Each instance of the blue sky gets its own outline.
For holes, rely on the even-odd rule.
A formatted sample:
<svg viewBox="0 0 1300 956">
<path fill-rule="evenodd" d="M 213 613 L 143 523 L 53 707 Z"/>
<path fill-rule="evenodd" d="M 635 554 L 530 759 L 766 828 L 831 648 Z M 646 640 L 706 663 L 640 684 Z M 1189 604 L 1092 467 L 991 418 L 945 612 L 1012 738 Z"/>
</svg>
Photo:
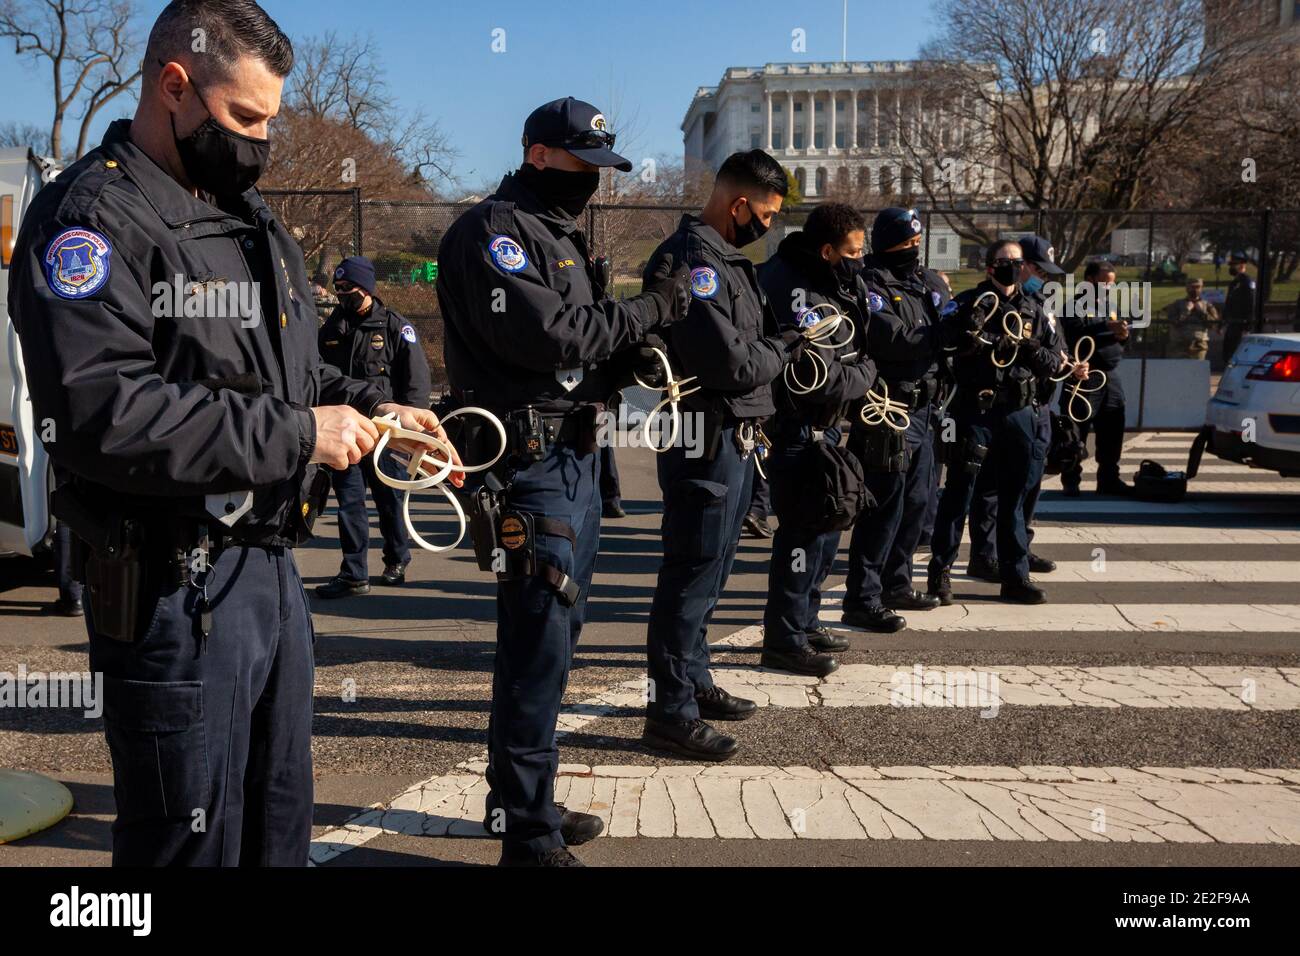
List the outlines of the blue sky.
<svg viewBox="0 0 1300 956">
<path fill-rule="evenodd" d="M 612 122 L 631 116 L 630 134 L 619 139 L 634 156 L 681 156 L 681 120 L 697 86 L 716 84 L 726 67 L 790 61 L 833 60 L 840 58 L 842 0 L 646 0 L 594 3 L 533 0 L 398 2 L 394 0 L 262 0 L 265 7 L 292 38 L 332 30 L 372 35 L 384 58 L 390 89 L 407 109 L 422 107 L 448 131 L 461 155 L 456 167 L 467 187 L 491 183 L 518 162 L 518 138 L 525 115 L 538 104 L 567 94 L 587 99 L 609 113 Z M 848 57 L 859 60 L 911 58 L 932 31 L 928 0 L 849 0 Z M 48 123 L 50 96 L 48 75 L 17 61 L 10 46 L 0 49 L 0 89 L 4 90 L 0 119 Z M 164 4 L 139 3 L 144 31 Z M 791 52 L 791 31 L 806 30 L 806 53 Z M 492 30 L 505 29 L 506 52 L 492 53 Z M 100 116 L 100 130 L 113 117 Z"/>
</svg>

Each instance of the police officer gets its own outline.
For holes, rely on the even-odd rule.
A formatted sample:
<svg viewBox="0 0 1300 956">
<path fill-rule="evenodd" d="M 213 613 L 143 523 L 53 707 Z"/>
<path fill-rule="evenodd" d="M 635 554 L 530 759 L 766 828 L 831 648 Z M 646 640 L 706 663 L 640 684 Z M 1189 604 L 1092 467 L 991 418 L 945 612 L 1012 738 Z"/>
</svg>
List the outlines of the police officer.
<svg viewBox="0 0 1300 956">
<path fill-rule="evenodd" d="M 970 512 L 970 557 L 967 576 L 1000 583 L 995 537 L 998 491 L 996 462 L 986 461 L 978 476 Z M 1064 351 L 1066 344 L 1060 323 L 1047 306 L 1048 294 L 1047 283 L 1059 283 L 1066 273 L 1054 262 L 1054 250 L 1046 239 L 1032 235 L 1020 239 L 1024 260 L 1020 276 L 1022 292 L 1036 302 L 1046 317 L 1046 332 L 1043 344 L 1054 352 Z M 1045 459 L 1052 440 L 1051 404 L 1058 386 L 1051 378 L 1045 376 L 1038 380 L 1038 401 L 1033 407 L 1035 413 L 1034 456 Z M 1027 540 L 1032 549 L 1034 513 L 1041 491 L 1041 476 L 1025 496 L 1024 513 Z M 1030 573 L 1050 573 L 1057 568 L 1054 561 L 1036 554 L 1031 549 L 1028 558 Z"/>
<path fill-rule="evenodd" d="M 866 322 L 865 288 L 857 281 L 861 267 L 866 224 L 855 208 L 838 202 L 815 206 L 801 230 L 787 234 L 774 256 L 758 268 L 759 280 L 776 313 L 780 328 L 800 328 L 838 312 L 853 322 L 854 336 L 838 328 L 829 335 L 829 343 L 842 347 L 817 352 L 827 367 L 823 376 L 796 365 L 793 379 L 778 378 L 774 384 L 776 417 L 765 427 L 773 445 L 766 461 L 778 523 L 773 543 L 765 611 L 762 666 L 804 675 L 825 676 L 839 667 L 831 651 L 847 649 L 849 641 L 832 634 L 819 623 L 821 587 L 832 567 L 841 536 L 839 531 L 815 532 L 799 525 L 799 499 L 807 494 L 806 453 L 816 441 L 836 448 L 841 436 L 841 419 L 851 406 L 856 407 L 877 376 L 861 345 Z"/>
<path fill-rule="evenodd" d="M 305 865 L 313 808 L 310 739 L 313 691 L 312 627 L 291 547 L 305 539 L 321 495 L 317 463 L 344 469 L 372 448 L 377 432 L 369 416 L 395 410 L 411 428 L 435 428 L 433 413 L 385 402 L 382 392 L 319 361 L 316 321 L 301 250 L 253 188 L 268 156 L 267 128 L 293 60 L 290 41 L 253 0 L 176 0 L 163 10 L 149 35 L 136 117 L 111 124 L 102 142 L 36 195 L 14 250 L 9 306 L 21 336 L 36 417 L 53 422 L 49 453 L 72 480 L 56 492 L 55 512 L 72 527 L 81 545 L 91 670 L 104 674 L 104 724 L 114 769 L 113 861 L 118 864 Z M 206 51 L 192 52 L 193 37 L 202 32 Z"/>
<path fill-rule="evenodd" d="M 867 487 L 877 505 L 859 516 L 851 534 L 843 620 L 845 624 L 881 633 L 896 632 L 907 625 L 898 609 L 927 610 L 938 606 L 937 599 L 915 591 L 912 584 L 912 558 L 920 540 L 930 499 L 936 492 L 932 432 L 933 405 L 938 391 L 937 364 L 950 323 L 942 316 L 949 300 L 948 288 L 936 272 L 921 266 L 922 223 L 914 210 L 891 206 L 877 214 L 871 228 L 871 254 L 865 258 L 862 275 L 870 317 L 866 323 L 865 345 L 880 374 L 876 390 L 901 406 L 909 418 L 905 431 L 883 423 L 868 427 L 855 417 L 847 445 L 862 461 Z"/>
<path fill-rule="evenodd" d="M 647 282 L 642 294 L 618 302 L 605 296 L 577 220 L 598 186 L 602 166 L 628 171 L 632 164 L 612 150 L 615 138 L 596 107 L 570 97 L 545 104 L 528 116 L 523 134 L 524 161 L 517 172 L 506 175 L 494 193 L 459 217 L 440 245 L 437 291 L 445 327 L 444 355 L 455 402 L 487 408 L 503 420 L 510 435 L 510 454 L 483 484 L 490 501 L 476 521 L 475 549 L 496 532 L 492 548 L 506 563 L 497 569 L 498 641 L 489 734 L 487 830 L 503 839 L 502 864 L 560 866 L 581 865 L 566 847 L 593 838 L 603 828 L 598 817 L 566 811 L 552 802 L 558 762 L 555 726 L 576 643 L 581 631 L 599 537 L 601 506 L 597 416 L 603 401 L 623 383 L 612 381 L 607 360 L 644 340 L 648 332 L 683 316 L 689 299 L 689 274 L 684 270 Z"/>
<path fill-rule="evenodd" d="M 1255 307 L 1256 283 L 1246 272 L 1248 259 L 1244 252 L 1233 251 L 1229 259 L 1229 272 L 1232 277 L 1229 283 L 1224 303 L 1223 317 L 1224 321 L 1223 360 L 1225 366 L 1230 362 L 1248 326 L 1254 321 Z"/>
<path fill-rule="evenodd" d="M 978 475 L 985 462 L 995 462 L 998 488 L 997 550 L 1004 600 L 1033 604 L 1045 602 L 1045 595 L 1029 578 L 1024 499 L 1041 478 L 1045 462 L 1036 438 L 1041 380 L 1056 373 L 1063 357 L 1043 344 L 1049 333 L 1047 317 L 1033 297 L 1025 294 L 1019 284 L 1024 258 L 1020 244 L 1011 240 L 992 243 L 986 255 L 987 280 L 954 298 L 954 313 L 967 329 L 978 329 L 959 350 L 954 367 L 958 390 L 950 407 L 956 423 L 958 443 L 940 499 L 928 570 L 927 593 L 949 606 L 952 602 L 950 568 L 955 560 Z"/>
<path fill-rule="evenodd" d="M 374 264 L 363 256 L 346 257 L 334 271 L 334 286 L 339 302 L 319 331 L 319 349 L 323 360 L 350 377 L 366 381 L 382 391 L 386 398 L 407 406 L 428 408 L 432 386 L 427 361 L 412 324 L 377 298 Z M 402 493 L 378 479 L 374 458 L 369 455 L 358 464 L 330 474 L 338 506 L 339 537 L 343 555 L 339 574 L 314 590 L 318 597 L 329 599 L 370 593 L 367 562 L 370 533 L 369 516 L 365 507 L 366 488 L 374 500 L 383 540 L 384 571 L 381 580 L 390 587 L 402 585 L 411 556 L 408 533 L 401 513 Z M 393 477 L 407 477 L 396 470 Z"/>
<path fill-rule="evenodd" d="M 648 281 L 683 265 L 691 270 L 691 302 L 686 320 L 668 330 L 667 342 L 674 371 L 681 376 L 696 376 L 701 389 L 682 404 L 702 422 L 703 449 L 672 448 L 658 456 L 658 481 L 664 497 L 663 559 L 650 612 L 648 643 L 650 689 L 643 743 L 652 748 L 695 759 L 725 760 L 738 750 L 734 738 L 717 732 L 705 719 L 741 720 L 753 715 L 755 703 L 730 695 L 714 684 L 708 670 L 707 627 L 733 563 L 743 518 L 751 502 L 754 452 L 760 422 L 774 412 L 771 383 L 798 350 L 803 336 L 797 328 L 780 332 L 751 260 L 740 250 L 765 235 L 789 187 L 784 169 L 761 149 L 730 155 L 719 168 L 710 197 L 700 215 L 683 215 L 678 228 L 651 256 L 644 273 Z"/>
<path fill-rule="evenodd" d="M 1132 494 L 1132 486 L 1122 481 L 1120 469 L 1126 413 L 1124 392 L 1118 370 L 1130 332 L 1127 324 L 1111 309 L 1116 273 L 1109 263 L 1094 260 L 1085 267 L 1085 282 L 1092 283 L 1095 291 L 1092 308 L 1088 308 L 1087 297 L 1081 289 L 1073 310 L 1063 318 L 1066 343 L 1070 356 L 1082 336 L 1090 336 L 1094 339 L 1095 350 L 1089 362 L 1089 369 L 1104 372 L 1107 378 L 1103 389 L 1085 395 L 1093 412 L 1083 421 L 1077 423 L 1079 438 L 1085 447 L 1090 430 L 1095 434 L 1095 457 L 1097 464 L 1097 494 L 1123 496 Z M 1078 496 L 1082 477 L 1082 462 L 1077 460 L 1061 475 L 1064 495 L 1071 497 Z M 1063 390 L 1060 401 L 1061 415 L 1069 415 L 1069 394 Z M 1083 405 L 1076 401 L 1076 409 Z"/>
</svg>

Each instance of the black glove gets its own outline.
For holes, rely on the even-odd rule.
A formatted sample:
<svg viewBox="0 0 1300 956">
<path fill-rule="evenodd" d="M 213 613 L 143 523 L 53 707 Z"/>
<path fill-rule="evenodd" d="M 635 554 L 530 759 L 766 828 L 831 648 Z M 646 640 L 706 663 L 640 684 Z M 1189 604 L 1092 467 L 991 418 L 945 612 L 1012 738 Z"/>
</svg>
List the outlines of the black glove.
<svg viewBox="0 0 1300 956">
<path fill-rule="evenodd" d="M 643 285 L 643 295 L 651 296 L 656 300 L 659 316 L 659 325 L 664 326 L 670 325 L 686 317 L 691 301 L 691 270 L 684 264 L 678 264 L 670 273 L 654 276 Z"/>
<path fill-rule="evenodd" d="M 797 362 L 803 355 L 807 342 L 801 329 L 793 328 L 784 330 L 778 336 L 787 355 L 787 363 Z"/>
</svg>

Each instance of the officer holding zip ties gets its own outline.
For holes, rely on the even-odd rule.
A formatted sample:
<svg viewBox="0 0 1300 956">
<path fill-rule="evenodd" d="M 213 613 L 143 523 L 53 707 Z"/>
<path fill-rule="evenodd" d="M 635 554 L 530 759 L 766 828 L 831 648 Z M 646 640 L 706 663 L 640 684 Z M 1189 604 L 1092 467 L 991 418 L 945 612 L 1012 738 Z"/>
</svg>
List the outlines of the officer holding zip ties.
<svg viewBox="0 0 1300 956">
<path fill-rule="evenodd" d="M 762 666 L 822 678 L 839 665 L 830 652 L 848 648 L 848 641 L 819 624 L 820 588 L 831 570 L 843 529 L 850 526 L 866 499 L 860 463 L 850 453 L 839 448 L 841 420 L 876 382 L 876 369 L 863 348 L 867 312 L 865 288 L 858 282 L 866 230 L 861 214 L 844 203 L 825 203 L 813 208 L 801 230 L 786 235 L 774 256 L 758 268 L 759 280 L 783 328 L 829 327 L 824 334 L 813 333 L 799 362 L 789 365 L 774 384 L 776 415 L 765 428 L 773 443 L 766 465 L 779 524 L 773 542 L 764 619 Z"/>
<path fill-rule="evenodd" d="M 599 183 L 602 166 L 628 171 L 632 163 L 612 150 L 616 138 L 595 106 L 569 97 L 539 106 L 524 123 L 522 167 L 453 224 L 440 243 L 437 291 L 445 329 L 445 357 L 453 405 L 484 407 L 504 422 L 507 448 L 498 465 L 471 483 L 470 521 L 480 568 L 497 573 L 497 646 L 490 725 L 486 830 L 503 840 L 502 865 L 581 866 L 567 848 L 597 836 L 603 827 L 597 816 L 572 812 L 554 804 L 554 782 L 558 766 L 555 726 L 575 647 L 581 631 L 599 539 L 601 508 L 598 422 L 607 397 L 626 384 L 615 368 L 653 355 L 639 347 L 650 332 L 683 318 L 689 301 L 689 272 L 682 268 L 648 276 L 641 294 L 618 302 L 606 296 L 606 278 L 591 259 L 578 220 Z M 467 463 L 491 459 L 498 434 L 471 418 L 458 428 Z"/>
<path fill-rule="evenodd" d="M 950 463 L 936 519 L 926 592 L 946 606 L 953 602 L 949 571 L 957 556 L 964 525 L 979 474 L 987 461 L 995 466 L 998 493 L 996 539 L 1003 600 L 1036 605 L 1046 600 L 1043 591 L 1030 581 L 1028 544 L 1024 508 L 1025 498 L 1042 476 L 1046 455 L 1037 438 L 1042 380 L 1055 376 L 1066 362 L 1063 354 L 1043 344 L 1051 334 L 1048 319 L 1037 301 L 1019 286 L 1025 258 L 1019 242 L 1003 240 L 991 244 L 986 255 L 987 279 L 954 299 L 954 313 L 971 332 L 958 348 L 955 364 L 957 392 L 950 410 L 957 424 L 958 446 Z"/>
<path fill-rule="evenodd" d="M 989 462 L 982 467 L 976 483 L 970 514 L 970 553 L 968 577 L 1000 583 L 995 534 L 997 515 L 998 485 L 996 463 Z M 1065 352 L 1066 341 L 1062 325 L 1056 316 L 1047 310 L 1046 282 L 1058 282 L 1067 273 L 1055 263 L 1053 249 L 1047 240 L 1033 234 L 1020 239 L 1024 260 L 1020 275 L 1021 290 L 1044 310 L 1046 329 L 1043 344 L 1054 352 Z M 1035 458 L 1041 457 L 1045 460 L 1052 441 L 1052 420 L 1051 405 L 1058 387 L 1055 377 L 1044 376 L 1038 380 L 1037 402 L 1033 405 L 1035 416 Z M 1042 475 L 1025 496 L 1023 508 L 1027 542 L 1031 547 L 1034 535 L 1033 518 L 1041 491 Z M 1056 563 L 1029 550 L 1028 565 L 1030 573 L 1050 573 L 1056 569 Z M 1072 370 L 1074 376 L 1086 375 L 1086 365 Z"/>
<path fill-rule="evenodd" d="M 927 610 L 938 606 L 938 601 L 913 589 L 911 560 L 921 536 L 929 500 L 936 493 L 931 415 L 938 390 L 937 366 L 943 347 L 954 337 L 947 285 L 935 272 L 921 266 L 922 224 L 914 210 L 892 207 L 881 211 L 872 224 L 871 236 L 872 254 L 866 257 L 861 275 L 870 316 L 866 324 L 864 344 L 880 375 L 874 404 L 868 404 L 866 417 L 853 421 L 847 448 L 860 458 L 876 506 L 859 517 L 851 535 L 843 623 L 884 634 L 902 629 L 906 623 L 896 610 Z"/>
<path fill-rule="evenodd" d="M 762 421 L 775 412 L 771 383 L 803 348 L 801 329 L 778 331 L 776 317 L 758 281 L 755 265 L 740 249 L 764 236 L 789 189 L 785 171 L 772 157 L 757 149 L 728 156 L 718 171 L 711 194 L 700 215 L 683 215 L 677 231 L 654 251 L 645 270 L 647 283 L 683 266 L 690 270 L 690 307 L 686 319 L 666 332 L 671 363 L 677 373 L 695 378 L 696 391 L 682 405 L 702 419 L 702 450 L 674 445 L 658 456 L 658 478 L 664 501 L 662 532 L 664 553 L 651 609 L 648 636 L 649 693 L 643 742 L 650 747 L 694 759 L 723 761 L 737 752 L 737 741 L 716 731 L 705 719 L 742 720 L 752 715 L 757 705 L 715 686 L 709 673 L 708 625 L 730 571 L 751 497 L 755 453 L 762 442 Z"/>
<path fill-rule="evenodd" d="M 56 466 L 70 477 L 55 493 L 54 512 L 75 532 L 85 597 L 91 671 L 104 674 L 104 726 L 114 770 L 113 862 L 128 865 L 306 865 L 313 813 L 311 742 L 314 661 L 311 618 L 291 548 L 307 539 L 329 483 L 319 464 L 346 469 L 373 448 L 379 430 L 370 417 L 394 412 L 409 430 L 440 431 L 434 413 L 387 402 L 383 392 L 322 362 L 317 349 L 318 322 L 300 248 L 253 187 L 270 155 L 267 131 L 294 59 L 290 41 L 253 0 L 214 4 L 176 0 L 160 13 L 147 42 L 135 119 L 113 122 L 101 143 L 36 195 L 14 249 L 9 306 L 22 340 L 35 416 L 54 425 L 46 445 Z M 198 34 L 206 36 L 203 53 L 191 48 Z"/>
</svg>

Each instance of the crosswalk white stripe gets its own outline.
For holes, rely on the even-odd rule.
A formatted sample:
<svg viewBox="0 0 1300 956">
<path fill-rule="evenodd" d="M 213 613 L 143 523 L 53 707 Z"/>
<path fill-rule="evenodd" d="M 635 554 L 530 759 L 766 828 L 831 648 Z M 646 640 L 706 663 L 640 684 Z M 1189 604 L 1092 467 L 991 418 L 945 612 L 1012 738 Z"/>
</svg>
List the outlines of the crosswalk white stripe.
<svg viewBox="0 0 1300 956">
<path fill-rule="evenodd" d="M 1284 769 L 1043 766 L 838 766 L 824 772 L 804 766 L 606 766 L 562 765 L 553 796 L 571 810 L 596 814 L 607 824 L 602 839 L 650 838 L 797 839 L 908 839 L 1054 842 L 1300 844 L 1300 772 Z M 435 791 L 405 815 L 389 814 L 395 832 L 486 838 L 480 824 L 485 808 L 486 786 L 470 787 L 450 799 Z"/>
<path fill-rule="evenodd" d="M 1283 711 L 1300 709 L 1300 668 L 1229 666 L 1103 666 L 1029 665 L 943 666 L 902 663 L 845 664 L 825 678 L 790 674 L 757 666 L 717 665 L 711 669 L 715 682 L 733 694 L 765 706 L 798 709 L 816 707 L 927 707 L 976 709 L 986 717 L 996 717 L 1003 707 L 1080 707 L 1164 709 L 1185 708 L 1236 711 Z"/>
<path fill-rule="evenodd" d="M 1300 561 L 1242 561 L 1102 560 L 1093 561 L 1057 561 L 1057 570 L 1039 578 L 1040 583 L 1048 584 L 1087 582 L 1112 584 L 1153 582 L 1224 583 L 1300 583 Z M 964 573 L 965 564 L 958 564 L 952 574 L 953 581 L 970 580 Z M 920 582 L 926 579 L 925 568 L 919 567 L 914 572 L 914 578 Z"/>
<path fill-rule="evenodd" d="M 1154 545 L 1192 544 L 1199 545 L 1247 545 L 1266 546 L 1288 544 L 1300 544 L 1300 530 L 1241 528 L 1216 528 L 1151 525 L 1054 525 L 1035 528 L 1034 540 L 1035 546 L 1042 544 Z"/>
</svg>

